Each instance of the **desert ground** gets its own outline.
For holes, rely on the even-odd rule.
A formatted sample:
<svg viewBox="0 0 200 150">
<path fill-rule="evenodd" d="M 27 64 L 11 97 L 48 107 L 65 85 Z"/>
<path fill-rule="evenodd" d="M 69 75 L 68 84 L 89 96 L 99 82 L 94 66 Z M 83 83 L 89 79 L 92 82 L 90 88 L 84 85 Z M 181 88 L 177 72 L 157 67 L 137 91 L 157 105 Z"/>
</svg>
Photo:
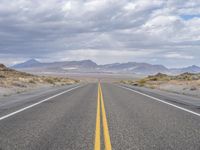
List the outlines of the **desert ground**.
<svg viewBox="0 0 200 150">
<path fill-rule="evenodd" d="M 191 96 L 200 97 L 200 74 L 186 73 L 185 73 L 178 75 L 171 76 L 169 75 L 158 73 L 158 74 L 151 76 L 146 77 L 138 80 L 122 80 L 121 83 L 137 86 L 145 87 L 149 88 L 162 90 L 175 93 L 187 95 Z"/>
<path fill-rule="evenodd" d="M 47 76 L 35 75 L 28 73 L 17 71 L 6 67 L 5 65 L 1 64 L 0 65 L 0 97 L 5 97 L 13 94 L 20 93 L 28 91 L 35 89 L 41 88 L 45 88 L 55 86 L 62 86 L 68 84 L 73 84 L 79 82 L 78 80 L 71 79 L 64 77 Z"/>
</svg>

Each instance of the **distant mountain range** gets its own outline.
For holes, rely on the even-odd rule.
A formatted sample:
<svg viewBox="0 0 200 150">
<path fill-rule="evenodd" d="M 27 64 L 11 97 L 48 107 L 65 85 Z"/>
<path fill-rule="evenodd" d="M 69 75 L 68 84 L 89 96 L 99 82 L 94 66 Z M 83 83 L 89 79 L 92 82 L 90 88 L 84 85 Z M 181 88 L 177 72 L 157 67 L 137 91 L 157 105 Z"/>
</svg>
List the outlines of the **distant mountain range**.
<svg viewBox="0 0 200 150">
<path fill-rule="evenodd" d="M 183 68 L 168 68 L 162 65 L 154 65 L 146 63 L 129 62 L 125 63 L 116 63 L 101 65 L 99 65 L 94 62 L 90 60 L 72 61 L 53 62 L 47 63 L 43 63 L 38 61 L 34 59 L 32 59 L 23 63 L 17 64 L 11 67 L 12 68 L 20 70 L 28 71 L 32 71 L 53 72 L 58 72 L 56 71 L 63 72 L 74 72 L 85 73 L 83 72 L 90 73 L 94 73 L 92 72 L 99 73 L 97 72 L 106 73 L 122 73 L 139 74 L 150 75 L 158 73 L 174 74 L 178 74 L 186 72 L 195 73 L 200 73 L 200 67 L 196 66 L 195 65 Z"/>
<path fill-rule="evenodd" d="M 31 68 L 36 66 L 40 66 L 38 65 L 43 64 L 38 61 L 34 59 L 31 59 L 27 61 L 22 63 L 17 64 L 11 67 L 14 68 Z"/>
</svg>

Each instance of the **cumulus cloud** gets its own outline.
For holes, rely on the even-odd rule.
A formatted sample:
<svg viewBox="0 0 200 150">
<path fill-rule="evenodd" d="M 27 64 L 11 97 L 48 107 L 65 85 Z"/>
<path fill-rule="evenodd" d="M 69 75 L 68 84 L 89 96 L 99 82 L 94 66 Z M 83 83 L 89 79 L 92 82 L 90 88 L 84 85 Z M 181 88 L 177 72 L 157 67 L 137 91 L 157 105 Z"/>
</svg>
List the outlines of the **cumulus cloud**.
<svg viewBox="0 0 200 150">
<path fill-rule="evenodd" d="M 196 0 L 180 1 L 182 0 L 135 0 L 133 1 L 127 0 L 42 0 L 44 1 L 37 0 L 1 0 L 0 7 L 0 61 L 4 63 L 11 64 L 31 58 L 37 58 L 42 61 L 78 59 L 92 59 L 102 64 L 111 62 L 142 61 L 153 63 L 158 63 L 171 66 L 174 58 L 178 58 L 180 65 L 189 65 L 193 64 L 200 65 L 199 58 L 200 60 L 200 2 Z M 5 61 L 5 57 L 8 58 L 9 61 Z M 185 58 L 189 61 L 184 61 Z"/>
</svg>

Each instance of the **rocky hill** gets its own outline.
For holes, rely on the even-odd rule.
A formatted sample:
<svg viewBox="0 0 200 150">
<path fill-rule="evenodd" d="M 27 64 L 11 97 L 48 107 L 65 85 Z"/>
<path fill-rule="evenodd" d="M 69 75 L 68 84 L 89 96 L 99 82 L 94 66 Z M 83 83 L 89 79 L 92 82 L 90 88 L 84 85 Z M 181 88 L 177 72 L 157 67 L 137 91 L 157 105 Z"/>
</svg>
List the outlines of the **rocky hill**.
<svg viewBox="0 0 200 150">
<path fill-rule="evenodd" d="M 55 77 L 39 76 L 30 74 L 23 72 L 17 71 L 13 69 L 7 68 L 5 65 L 1 64 L 0 65 L 0 96 L 2 93 L 2 91 L 10 90 L 18 92 L 26 90 L 30 88 L 32 88 L 45 85 L 50 85 L 48 86 L 54 85 L 52 86 L 59 85 L 72 84 L 78 82 L 77 80 L 73 80 L 68 78 Z"/>
<path fill-rule="evenodd" d="M 196 73 L 183 73 L 179 75 L 172 76 L 160 73 L 157 73 L 159 74 L 149 76 L 145 78 L 138 80 L 132 81 L 134 80 L 121 81 L 121 83 L 127 84 L 135 86 L 140 86 L 154 89 L 158 89 L 176 93 L 180 93 L 182 94 L 195 96 L 200 97 L 200 73 L 194 74 Z"/>
</svg>

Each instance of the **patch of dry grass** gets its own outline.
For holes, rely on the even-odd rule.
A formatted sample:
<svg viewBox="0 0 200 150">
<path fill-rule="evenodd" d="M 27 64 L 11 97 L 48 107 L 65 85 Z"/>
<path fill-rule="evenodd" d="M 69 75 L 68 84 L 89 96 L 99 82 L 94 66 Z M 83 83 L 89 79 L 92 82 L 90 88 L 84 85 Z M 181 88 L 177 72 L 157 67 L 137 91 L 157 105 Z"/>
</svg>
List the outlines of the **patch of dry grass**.
<svg viewBox="0 0 200 150">
<path fill-rule="evenodd" d="M 168 75 L 159 73 L 153 76 L 149 76 L 145 78 L 138 80 L 134 81 L 128 80 L 130 81 L 121 81 L 121 83 L 137 86 L 140 86 L 154 89 L 158 89 L 167 91 L 171 92 L 180 93 L 188 95 L 199 96 L 200 98 L 200 74 L 184 73 L 179 75 L 173 76 Z"/>
<path fill-rule="evenodd" d="M 1 64 L 0 65 L 0 87 L 8 88 L 12 87 L 16 87 L 23 88 L 35 86 L 39 84 L 44 84 L 59 85 L 63 85 L 76 83 L 79 81 L 67 78 L 56 77 L 38 76 L 22 72 L 17 71 L 12 69 L 10 69 Z"/>
</svg>

